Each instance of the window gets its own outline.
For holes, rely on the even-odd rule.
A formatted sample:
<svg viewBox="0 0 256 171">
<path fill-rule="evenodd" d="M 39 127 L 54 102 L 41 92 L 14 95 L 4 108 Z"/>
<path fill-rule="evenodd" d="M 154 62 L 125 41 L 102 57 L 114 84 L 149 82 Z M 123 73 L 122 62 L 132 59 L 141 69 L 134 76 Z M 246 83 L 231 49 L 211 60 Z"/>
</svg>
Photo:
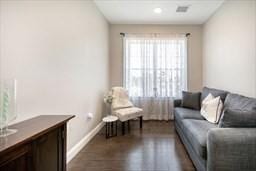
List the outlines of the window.
<svg viewBox="0 0 256 171">
<path fill-rule="evenodd" d="M 187 89 L 187 67 L 186 63 L 187 59 L 187 39 L 185 35 L 155 35 L 125 35 L 123 44 L 124 52 L 124 85 L 129 91 L 129 95 L 132 97 L 180 97 L 182 91 Z"/>
</svg>

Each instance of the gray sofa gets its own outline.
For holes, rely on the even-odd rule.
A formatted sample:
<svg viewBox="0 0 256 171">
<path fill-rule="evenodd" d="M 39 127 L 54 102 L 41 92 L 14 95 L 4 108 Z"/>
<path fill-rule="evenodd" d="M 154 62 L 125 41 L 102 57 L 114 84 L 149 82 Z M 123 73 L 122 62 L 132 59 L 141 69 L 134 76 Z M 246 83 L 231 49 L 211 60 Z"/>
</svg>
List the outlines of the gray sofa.
<svg viewBox="0 0 256 171">
<path fill-rule="evenodd" d="M 174 100 L 175 110 L 174 114 L 175 122 L 175 127 L 177 132 L 186 148 L 189 155 L 195 166 L 198 171 L 256 171 L 256 128 L 219 128 L 217 124 L 213 124 L 207 121 L 200 115 L 200 111 L 181 107 L 182 101 L 180 100 Z M 208 88 L 204 88 L 201 94 L 201 102 L 210 92 L 215 96 L 221 96 L 221 98 L 224 103 L 224 109 L 237 109 L 245 111 L 256 111 L 256 99 L 226 92 L 226 91 Z"/>
</svg>

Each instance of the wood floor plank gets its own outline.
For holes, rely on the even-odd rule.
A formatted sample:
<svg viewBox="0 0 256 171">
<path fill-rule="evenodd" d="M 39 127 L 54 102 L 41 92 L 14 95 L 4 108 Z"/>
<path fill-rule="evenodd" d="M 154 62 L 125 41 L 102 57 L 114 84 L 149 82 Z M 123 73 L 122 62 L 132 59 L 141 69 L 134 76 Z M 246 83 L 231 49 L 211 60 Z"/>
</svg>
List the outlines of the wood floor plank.
<svg viewBox="0 0 256 171">
<path fill-rule="evenodd" d="M 68 171 L 196 171 L 184 147 L 175 131 L 173 122 L 159 121 L 144 121 L 142 130 L 140 130 L 138 121 L 131 121 L 131 130 L 123 136 L 121 134 L 121 126 L 118 127 L 118 136 L 109 139 L 105 139 L 105 127 L 79 152 L 79 153 L 68 165 Z"/>
</svg>

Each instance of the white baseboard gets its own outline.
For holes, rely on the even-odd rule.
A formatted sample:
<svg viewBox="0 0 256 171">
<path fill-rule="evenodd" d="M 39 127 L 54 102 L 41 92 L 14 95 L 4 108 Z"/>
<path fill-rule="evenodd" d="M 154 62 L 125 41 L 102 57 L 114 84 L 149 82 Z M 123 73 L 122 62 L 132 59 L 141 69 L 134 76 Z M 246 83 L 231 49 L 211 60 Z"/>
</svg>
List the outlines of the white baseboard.
<svg viewBox="0 0 256 171">
<path fill-rule="evenodd" d="M 104 122 L 101 122 L 92 130 L 83 138 L 73 147 L 67 152 L 67 163 L 71 161 L 79 152 L 96 134 L 102 129 L 105 124 Z"/>
</svg>

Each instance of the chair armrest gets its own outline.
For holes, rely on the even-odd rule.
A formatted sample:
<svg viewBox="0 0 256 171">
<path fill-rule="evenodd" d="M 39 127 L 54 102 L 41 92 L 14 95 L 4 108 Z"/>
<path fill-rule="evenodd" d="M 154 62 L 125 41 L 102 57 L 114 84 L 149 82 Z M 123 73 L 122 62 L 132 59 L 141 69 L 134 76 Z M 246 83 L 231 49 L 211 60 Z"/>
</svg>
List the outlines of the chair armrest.
<svg viewBox="0 0 256 171">
<path fill-rule="evenodd" d="M 181 107 L 182 100 L 180 99 L 174 99 L 174 107 Z"/>
<path fill-rule="evenodd" d="M 216 128 L 212 129 L 208 132 L 207 139 L 207 171 L 251 171 L 256 170 L 256 128 Z"/>
</svg>

